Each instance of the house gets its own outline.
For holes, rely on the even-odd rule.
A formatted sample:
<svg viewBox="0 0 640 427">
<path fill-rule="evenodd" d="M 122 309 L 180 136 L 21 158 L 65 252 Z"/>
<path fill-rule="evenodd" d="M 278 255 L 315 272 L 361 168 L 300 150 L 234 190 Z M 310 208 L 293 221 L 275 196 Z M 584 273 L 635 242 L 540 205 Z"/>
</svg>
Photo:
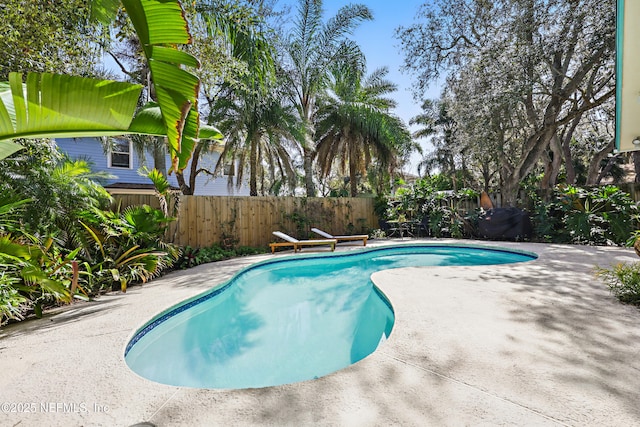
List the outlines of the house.
<svg viewBox="0 0 640 427">
<path fill-rule="evenodd" d="M 138 174 L 139 167 L 146 166 L 151 170 L 154 166 L 152 154 L 145 152 L 144 158 L 140 157 L 134 149 L 131 141 L 125 138 L 113 138 L 111 148 L 106 152 L 100 138 L 61 138 L 56 140 L 58 147 L 72 159 L 86 159 L 92 164 L 94 171 L 101 171 L 106 172 L 115 177 L 104 183 L 106 189 L 113 194 L 152 193 L 154 188 L 149 179 Z M 194 195 L 227 196 L 233 195 L 240 196 L 249 196 L 249 187 L 243 184 L 240 188 L 228 185 L 228 174 L 213 178 L 205 174 L 201 174 L 197 176 Z M 220 151 L 215 151 L 200 157 L 200 166 L 213 169 L 220 155 Z M 179 187 L 175 174 L 171 174 L 167 177 L 171 185 L 177 188 Z M 165 158 L 167 166 L 171 164 L 168 153 Z M 184 172 L 187 180 L 189 176 L 188 167 Z M 226 167 L 224 173 L 228 173 L 230 168 Z"/>
</svg>

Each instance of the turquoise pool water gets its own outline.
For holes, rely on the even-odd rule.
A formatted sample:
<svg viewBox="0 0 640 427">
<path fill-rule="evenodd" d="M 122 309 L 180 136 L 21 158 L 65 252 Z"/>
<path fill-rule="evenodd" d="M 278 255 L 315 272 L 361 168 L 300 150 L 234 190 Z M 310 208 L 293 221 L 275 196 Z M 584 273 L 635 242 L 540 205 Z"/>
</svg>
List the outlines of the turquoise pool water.
<svg viewBox="0 0 640 427">
<path fill-rule="evenodd" d="M 299 255 L 279 258 L 255 264 L 241 271 L 228 282 L 206 293 L 178 305 L 162 313 L 136 332 L 125 350 L 125 360 L 129 367 L 140 376 L 163 384 L 203 388 L 249 388 L 270 386 L 307 380 L 323 376 L 351 365 L 375 351 L 390 335 L 395 320 L 391 304 L 370 280 L 371 273 L 382 270 L 410 266 L 488 265 L 530 261 L 536 255 L 481 247 L 455 246 L 412 245 L 386 247 L 319 255 Z"/>
</svg>

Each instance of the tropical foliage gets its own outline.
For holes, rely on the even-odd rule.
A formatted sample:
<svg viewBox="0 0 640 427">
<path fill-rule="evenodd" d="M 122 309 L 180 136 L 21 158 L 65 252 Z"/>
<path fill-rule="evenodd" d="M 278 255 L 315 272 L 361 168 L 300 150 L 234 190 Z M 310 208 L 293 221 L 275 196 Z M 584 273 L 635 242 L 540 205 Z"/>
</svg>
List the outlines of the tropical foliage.
<svg viewBox="0 0 640 427">
<path fill-rule="evenodd" d="M 596 275 L 608 285 L 611 292 L 614 296 L 618 298 L 621 302 L 640 306 L 640 263 L 619 263 L 611 268 L 606 268 L 596 267 Z"/>
<path fill-rule="evenodd" d="M 384 220 L 409 220 L 414 222 L 416 226 L 416 233 L 424 236 L 441 237 L 466 238 L 477 237 L 477 227 L 480 210 L 477 206 L 478 193 L 471 189 L 449 190 L 452 181 L 443 175 L 434 175 L 434 176 L 421 179 L 411 186 L 402 186 L 397 189 L 393 198 L 388 200 L 380 200 L 378 209 L 379 215 Z"/>
<path fill-rule="evenodd" d="M 629 245 L 635 242 L 640 232 L 636 231 L 640 223 L 640 218 L 638 210 L 639 203 L 633 201 L 629 194 L 612 185 L 593 187 L 582 187 L 559 185 L 554 188 L 551 194 L 542 194 L 538 191 L 531 191 L 523 200 L 534 229 L 534 234 L 531 239 L 537 241 L 561 243 L 599 245 Z M 396 219 L 400 216 L 420 222 L 424 219 L 424 231 L 434 237 L 480 237 L 477 233 L 478 221 L 482 211 L 478 206 L 479 193 L 470 189 L 450 190 L 453 177 L 440 175 L 419 179 L 413 186 L 403 186 L 397 189 L 393 199 L 381 199 L 377 210 L 378 216 L 383 219 Z"/>
<path fill-rule="evenodd" d="M 147 207 L 129 208 L 120 213 L 110 213 L 111 197 L 95 180 L 102 176 L 92 173 L 86 161 L 65 159 L 55 150 L 55 146 L 38 140 L 23 142 L 25 148 L 11 158 L 0 161 L 0 288 L 0 324 L 9 319 L 19 319 L 30 313 L 40 314 L 44 307 L 61 303 L 68 303 L 77 298 L 86 299 L 105 289 L 112 289 L 115 280 L 119 289 L 124 284 L 147 280 L 172 265 L 178 255 L 178 249 L 163 242 L 165 229 L 170 220 L 160 211 Z"/>
<path fill-rule="evenodd" d="M 358 176 L 366 176 L 367 166 L 371 165 L 374 158 L 378 168 L 383 171 L 393 171 L 397 166 L 395 162 L 402 147 L 411 144 L 411 137 L 403 121 L 391 113 L 391 108 L 395 106 L 395 101 L 386 97 L 396 90 L 396 85 L 385 79 L 388 70 L 384 68 L 376 70 L 369 76 L 365 76 L 364 69 L 357 69 L 341 66 L 337 66 L 332 69 L 331 79 L 326 94 L 319 99 L 316 130 L 318 135 L 317 152 L 317 160 L 322 176 L 328 176 L 336 159 L 341 172 L 347 172 L 350 184 L 350 195 L 354 198 L 357 194 Z"/>
<path fill-rule="evenodd" d="M 115 287 L 125 292 L 129 283 L 145 282 L 171 267 L 179 255 L 180 249 L 163 241 L 165 230 L 172 218 L 165 217 L 161 211 L 145 205 L 125 208 L 122 212 L 103 211 L 95 209 L 83 212 L 81 223 L 85 230 L 82 240 L 82 255 L 90 262 L 92 275 L 95 282 L 94 287 L 111 289 Z"/>
<path fill-rule="evenodd" d="M 77 264 L 74 260 L 77 251 L 64 255 L 53 245 L 53 239 L 49 238 L 42 244 L 30 243 L 10 235 L 0 235 L 0 274 L 3 278 L 4 294 L 8 300 L 4 315 L 20 318 L 23 313 L 19 308 L 22 304 L 30 303 L 37 314 L 41 314 L 43 305 L 57 301 L 70 302 L 73 297 L 88 297 L 82 287 L 78 287 Z"/>
<path fill-rule="evenodd" d="M 192 42 L 180 1 L 167 2 L 143 0 L 123 0 L 122 5 L 128 13 L 148 63 L 157 103 L 149 103 L 134 116 L 142 86 L 133 84 L 63 75 L 29 73 L 24 87 L 20 73 L 10 73 L 8 82 L 0 86 L 0 140 L 20 137 L 89 136 L 137 133 L 166 136 L 173 170 L 178 171 L 185 168 L 199 137 L 207 138 L 212 135 L 201 135 L 198 108 L 199 78 L 183 67 L 198 67 L 198 60 L 177 46 Z M 118 7 L 116 2 L 105 0 L 94 0 L 93 16 L 103 24 L 109 24 L 115 17 Z M 1 147 L 0 158 L 8 157 L 18 146 L 5 142 Z"/>
<path fill-rule="evenodd" d="M 535 209 L 533 217 L 535 228 L 540 239 L 550 241 L 566 243 L 607 245 L 605 244 L 625 245 L 638 226 L 638 206 L 627 193 L 614 186 L 608 186 L 589 188 L 583 188 L 571 186 L 558 186 L 554 190 L 551 200 L 546 203 L 539 199 L 534 199 Z"/>
<path fill-rule="evenodd" d="M 0 324 L 9 318 L 22 318 L 26 310 L 32 309 L 39 313 L 43 305 L 55 301 L 70 302 L 77 291 L 84 291 L 78 285 L 78 269 L 74 261 L 77 251 L 63 254 L 55 244 L 51 237 L 43 240 L 27 233 L 21 223 L 25 207 L 33 201 L 5 191 L 0 198 L 0 302 Z"/>
<path fill-rule="evenodd" d="M 179 249 L 160 240 L 167 220 L 159 211 L 146 207 L 128 208 L 120 214 L 95 210 L 83 212 L 80 216 L 85 233 L 76 237 L 81 244 L 71 252 L 58 244 L 56 239 L 49 237 L 43 240 L 23 234 L 12 234 L 0 230 L 0 301 L 1 323 L 8 319 L 19 319 L 33 311 L 39 316 L 44 307 L 60 302 L 69 303 L 74 298 L 86 299 L 103 290 L 119 289 L 126 291 L 127 284 L 144 282 L 172 266 L 179 255 Z M 4 204 L 2 210 L 8 214 L 14 214 L 17 204 Z"/>
</svg>

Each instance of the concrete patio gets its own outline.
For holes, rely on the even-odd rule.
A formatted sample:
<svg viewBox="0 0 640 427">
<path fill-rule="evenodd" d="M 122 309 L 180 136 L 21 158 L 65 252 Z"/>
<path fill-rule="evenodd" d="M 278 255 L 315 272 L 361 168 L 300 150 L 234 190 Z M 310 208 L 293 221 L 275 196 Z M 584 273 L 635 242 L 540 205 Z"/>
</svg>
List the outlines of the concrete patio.
<svg viewBox="0 0 640 427">
<path fill-rule="evenodd" d="M 126 294 L 114 293 L 91 302 L 78 304 L 41 319 L 8 326 L 0 330 L 0 426 L 121 426 L 144 425 L 169 426 L 291 426 L 312 425 L 335 426 L 422 426 L 501 425 L 640 426 L 640 309 L 620 304 L 593 274 L 593 265 L 606 266 L 623 261 L 640 261 L 632 249 L 522 243 L 461 241 L 457 243 L 513 248 L 538 253 L 539 259 L 528 263 L 494 266 L 405 268 L 374 273 L 373 280 L 392 302 L 397 319 L 390 338 L 378 351 L 353 366 L 317 380 L 269 388 L 240 390 L 201 390 L 160 385 L 137 376 L 124 363 L 123 352 L 131 333 L 158 312 L 230 278 L 237 270 L 256 261 L 274 258 L 270 254 L 226 261 L 172 273 L 143 286 L 131 287 Z M 371 241 L 371 245 L 412 243 L 417 240 Z M 443 239 L 426 241 L 432 243 L 456 243 Z M 356 250 L 356 246 L 339 246 L 339 250 Z"/>
</svg>

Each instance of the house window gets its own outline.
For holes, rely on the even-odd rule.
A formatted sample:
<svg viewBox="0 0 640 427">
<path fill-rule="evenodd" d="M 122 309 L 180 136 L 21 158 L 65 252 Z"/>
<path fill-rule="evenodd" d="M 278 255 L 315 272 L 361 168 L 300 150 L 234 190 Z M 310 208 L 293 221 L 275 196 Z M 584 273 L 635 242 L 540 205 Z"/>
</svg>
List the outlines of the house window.
<svg viewBox="0 0 640 427">
<path fill-rule="evenodd" d="M 132 158 L 131 154 L 132 150 L 131 142 L 127 140 L 121 139 L 114 139 L 109 154 L 109 167 L 114 168 L 121 168 L 132 169 Z"/>
</svg>

